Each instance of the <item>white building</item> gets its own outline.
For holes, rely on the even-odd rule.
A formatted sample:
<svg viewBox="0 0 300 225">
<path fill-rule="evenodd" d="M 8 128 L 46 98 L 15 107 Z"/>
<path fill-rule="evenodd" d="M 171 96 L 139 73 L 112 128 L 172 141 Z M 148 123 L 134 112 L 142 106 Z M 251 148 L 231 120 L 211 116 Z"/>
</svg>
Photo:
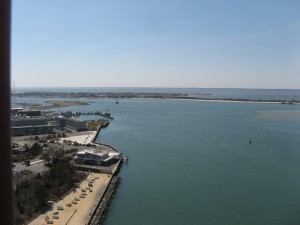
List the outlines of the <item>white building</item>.
<svg viewBox="0 0 300 225">
<path fill-rule="evenodd" d="M 114 163 L 121 158 L 121 153 L 110 153 L 106 151 L 97 149 L 88 149 L 81 151 L 76 153 L 76 154 L 74 157 L 74 162 L 78 164 L 84 164 L 102 166 L 109 166 Z"/>
</svg>

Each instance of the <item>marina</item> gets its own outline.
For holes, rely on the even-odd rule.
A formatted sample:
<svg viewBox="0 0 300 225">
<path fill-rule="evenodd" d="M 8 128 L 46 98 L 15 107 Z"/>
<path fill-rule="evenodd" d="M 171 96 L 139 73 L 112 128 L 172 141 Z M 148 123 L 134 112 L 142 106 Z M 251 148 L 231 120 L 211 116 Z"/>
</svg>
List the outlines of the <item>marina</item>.
<svg viewBox="0 0 300 225">
<path fill-rule="evenodd" d="M 105 111 L 105 112 L 96 111 L 93 111 L 89 112 L 75 112 L 75 115 L 79 116 L 84 115 L 97 115 L 110 119 L 114 119 L 109 112 Z"/>
</svg>

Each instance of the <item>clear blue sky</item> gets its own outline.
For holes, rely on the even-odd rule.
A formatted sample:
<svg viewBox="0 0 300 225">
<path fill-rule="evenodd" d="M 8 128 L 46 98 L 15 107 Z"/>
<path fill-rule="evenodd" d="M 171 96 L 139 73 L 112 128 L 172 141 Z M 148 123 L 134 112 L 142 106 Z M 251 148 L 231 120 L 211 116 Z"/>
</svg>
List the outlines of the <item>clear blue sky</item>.
<svg viewBox="0 0 300 225">
<path fill-rule="evenodd" d="M 25 0 L 13 0 L 12 35 L 12 78 L 18 87 L 176 87 L 275 88 L 300 88 L 300 0 L 153 0 Z"/>
</svg>

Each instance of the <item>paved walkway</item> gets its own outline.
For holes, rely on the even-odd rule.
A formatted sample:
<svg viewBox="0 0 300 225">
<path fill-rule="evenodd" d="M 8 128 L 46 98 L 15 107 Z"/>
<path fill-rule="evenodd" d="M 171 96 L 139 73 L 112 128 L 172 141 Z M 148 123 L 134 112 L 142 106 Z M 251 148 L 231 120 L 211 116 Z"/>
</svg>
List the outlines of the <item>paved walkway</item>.
<svg viewBox="0 0 300 225">
<path fill-rule="evenodd" d="M 84 144 L 91 143 L 91 141 L 92 141 L 94 137 L 97 132 L 95 131 L 87 131 L 85 132 L 81 132 L 77 135 L 72 136 L 64 138 L 60 138 L 60 142 L 63 143 L 64 140 L 70 141 L 69 140 L 72 142 L 76 142 L 75 141 L 79 143 Z"/>
</svg>

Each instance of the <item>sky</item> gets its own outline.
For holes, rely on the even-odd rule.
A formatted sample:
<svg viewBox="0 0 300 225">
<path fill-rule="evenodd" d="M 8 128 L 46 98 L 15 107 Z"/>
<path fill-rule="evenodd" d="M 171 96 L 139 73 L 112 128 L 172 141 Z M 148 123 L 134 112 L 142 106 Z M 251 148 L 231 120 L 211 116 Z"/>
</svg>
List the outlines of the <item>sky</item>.
<svg viewBox="0 0 300 225">
<path fill-rule="evenodd" d="M 151 87 L 216 88 L 261 88 L 300 89 L 300 0 L 151 0 L 37 0 L 14 0 L 12 7 L 12 79 L 17 87 Z"/>
</svg>

